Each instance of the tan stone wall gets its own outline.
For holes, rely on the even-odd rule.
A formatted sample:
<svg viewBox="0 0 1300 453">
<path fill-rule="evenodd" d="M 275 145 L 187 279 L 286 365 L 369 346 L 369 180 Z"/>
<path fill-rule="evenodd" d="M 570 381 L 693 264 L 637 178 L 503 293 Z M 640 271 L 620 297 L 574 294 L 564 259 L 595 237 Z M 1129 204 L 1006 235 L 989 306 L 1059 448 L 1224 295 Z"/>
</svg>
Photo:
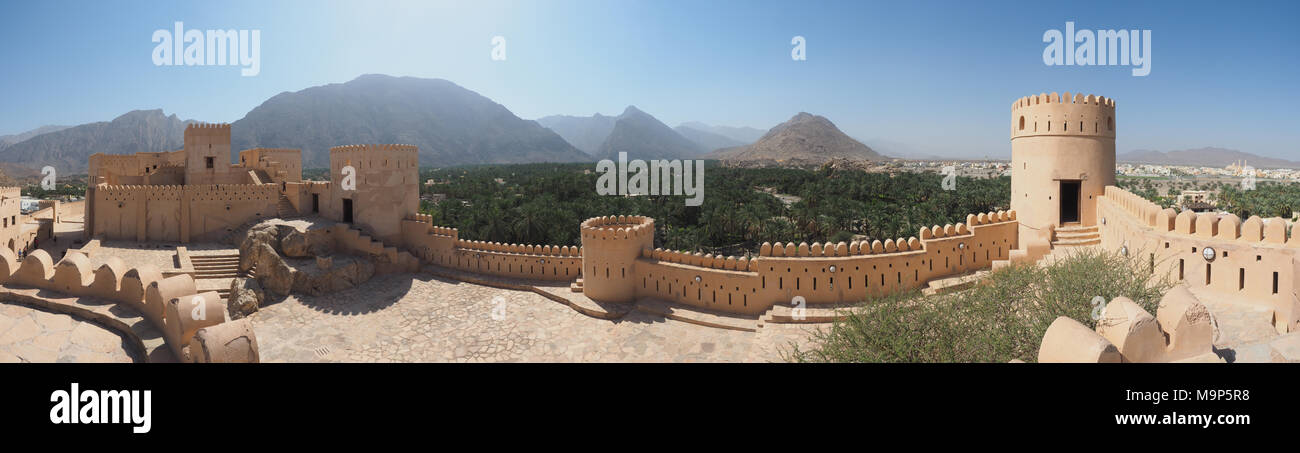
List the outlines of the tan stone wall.
<svg viewBox="0 0 1300 453">
<path fill-rule="evenodd" d="M 765 244 L 754 259 L 682 253 L 657 249 L 644 251 L 636 264 L 636 297 L 652 297 L 725 312 L 757 314 L 764 312 L 776 304 L 791 304 L 795 297 L 802 297 L 807 304 L 848 303 L 865 300 L 869 295 L 882 295 L 921 287 L 931 280 L 991 267 L 993 261 L 1007 259 L 1009 251 L 1017 247 L 1017 224 L 1012 213 L 1000 212 L 968 217 L 970 228 L 963 224 L 923 229 L 920 238 L 881 241 L 831 244 Z M 584 287 L 589 288 L 604 278 L 604 274 L 584 275 Z M 585 245 L 584 252 L 590 256 L 596 249 Z"/>
<path fill-rule="evenodd" d="M 239 152 L 239 160 L 237 167 L 247 170 L 260 170 L 264 172 L 271 178 L 270 183 L 302 182 L 301 151 L 297 149 L 255 148 Z"/>
<path fill-rule="evenodd" d="M 21 189 L 17 187 L 0 187 L 0 247 L 6 248 L 12 251 L 17 251 L 23 249 L 19 236 L 22 228 L 20 223 L 21 211 Z"/>
<path fill-rule="evenodd" d="M 1100 228 L 1103 248 L 1110 251 L 1126 250 L 1129 255 L 1145 262 L 1158 273 L 1195 288 L 1201 287 L 1227 295 L 1239 295 L 1273 308 L 1275 327 L 1282 332 L 1300 331 L 1300 291 L 1295 284 L 1300 278 L 1300 239 L 1288 234 L 1284 220 L 1280 218 L 1266 219 L 1255 217 L 1243 221 L 1229 214 L 1183 212 L 1179 214 L 1170 209 L 1164 209 L 1134 194 L 1111 186 L 1099 203 Z M 1216 255 L 1208 262 L 1203 255 L 1206 247 L 1211 247 Z"/>
<path fill-rule="evenodd" d="M 216 240 L 242 224 L 256 219 L 276 217 L 279 188 L 275 185 L 200 185 L 178 186 L 117 186 L 101 185 L 95 187 L 88 202 L 87 212 L 91 213 L 87 220 L 91 237 L 115 240 L 192 242 Z"/>
<path fill-rule="evenodd" d="M 344 221 L 344 200 L 351 200 L 352 210 L 352 223 L 386 243 L 399 244 L 402 238 L 402 221 L 418 213 L 419 200 L 418 187 L 418 148 L 410 145 L 352 145 L 332 148 L 330 152 L 331 173 L 330 198 L 332 202 L 325 216 L 337 221 Z M 350 165 L 356 170 L 356 190 L 344 190 L 341 183 L 343 168 Z"/>
<path fill-rule="evenodd" d="M 134 268 L 124 272 L 120 260 L 111 260 L 94 271 L 85 255 L 72 249 L 56 264 L 44 250 L 35 251 L 19 264 L 13 252 L 0 247 L 0 285 L 45 289 L 73 296 L 90 297 L 119 302 L 139 312 L 162 333 L 180 361 L 193 361 L 189 350 L 194 331 L 228 322 L 225 304 L 216 292 L 204 293 L 205 319 L 195 319 L 192 301 L 197 293 L 190 275 L 181 275 L 164 279 L 158 271 L 152 267 Z M 250 351 L 247 345 L 239 345 L 239 360 L 257 361 L 255 343 Z M 207 345 L 204 357 L 209 357 L 220 351 L 221 345 Z"/>
<path fill-rule="evenodd" d="M 1063 97 L 1055 93 L 1022 98 L 1013 103 L 1011 119 L 1012 166 L 1011 209 L 1019 212 L 1022 234 L 1043 236 L 1043 232 L 1061 223 L 1061 181 L 1080 181 L 1079 220 L 1083 226 L 1096 225 L 1096 202 L 1107 186 L 1115 184 L 1115 104 L 1113 100 L 1091 95 L 1071 94 L 1067 92 Z"/>
<path fill-rule="evenodd" d="M 402 223 L 402 241 L 406 249 L 425 262 L 449 268 L 482 274 L 534 280 L 573 281 L 581 275 L 583 258 L 581 248 L 565 246 L 507 244 L 460 240 L 456 229 L 434 226 L 428 215 L 416 215 Z"/>
</svg>

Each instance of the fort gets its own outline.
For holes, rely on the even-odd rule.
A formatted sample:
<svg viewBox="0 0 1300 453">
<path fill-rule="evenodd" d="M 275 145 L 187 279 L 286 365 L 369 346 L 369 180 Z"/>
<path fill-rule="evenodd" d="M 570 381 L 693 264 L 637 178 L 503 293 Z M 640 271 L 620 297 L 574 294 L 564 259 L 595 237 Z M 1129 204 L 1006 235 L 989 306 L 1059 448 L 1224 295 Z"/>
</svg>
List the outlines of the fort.
<svg viewBox="0 0 1300 453">
<path fill-rule="evenodd" d="M 479 285 L 530 291 L 592 317 L 616 319 L 636 310 L 710 327 L 754 331 L 769 323 L 824 323 L 838 318 L 838 309 L 902 290 L 952 291 L 970 283 L 979 273 L 1019 263 L 1032 263 L 1088 246 L 1148 260 L 1150 272 L 1168 272 L 1180 282 L 1155 317 L 1121 298 L 1111 303 L 1096 331 L 1063 317 L 1045 335 L 1039 361 L 1176 361 L 1209 353 L 1205 297 L 1219 295 L 1267 310 L 1272 328 L 1281 334 L 1300 330 L 1300 304 L 1295 283 L 1300 272 L 1300 244 L 1281 219 L 1239 219 L 1232 215 L 1163 209 L 1115 186 L 1116 102 L 1101 96 L 1053 93 L 1022 97 L 1011 104 L 1012 185 L 1010 210 L 969 214 L 964 222 L 921 228 L 913 237 L 830 243 L 766 243 L 748 256 L 720 256 L 655 248 L 656 219 L 625 215 L 590 218 L 580 223 L 581 245 L 514 244 L 468 240 L 419 211 L 417 147 L 393 144 L 340 146 L 330 149 L 330 181 L 303 180 L 299 150 L 258 148 L 241 151 L 231 164 L 230 125 L 194 124 L 185 129 L 184 149 L 170 152 L 91 156 L 84 214 L 84 247 L 69 250 L 59 259 L 26 245 L 46 224 L 58 222 L 56 205 L 37 228 L 16 228 L 18 188 L 3 188 L 4 248 L 0 250 L 0 277 L 4 298 L 122 325 L 120 330 L 155 341 L 148 357 L 193 362 L 259 360 L 258 341 L 249 320 L 230 314 L 244 279 L 255 280 L 272 292 L 301 292 L 301 278 L 318 278 L 307 286 L 333 285 L 320 276 L 351 256 L 373 263 L 374 274 L 422 273 Z M 97 249 L 108 242 L 175 246 L 173 269 L 146 264 L 132 266 Z M 211 242 L 238 245 L 238 253 L 210 254 L 200 249 Z M 355 170 L 355 187 L 344 188 L 340 181 L 346 167 Z M 195 317 L 192 307 L 223 316 Z M 1082 305 L 1094 295 L 1080 295 Z"/>
</svg>

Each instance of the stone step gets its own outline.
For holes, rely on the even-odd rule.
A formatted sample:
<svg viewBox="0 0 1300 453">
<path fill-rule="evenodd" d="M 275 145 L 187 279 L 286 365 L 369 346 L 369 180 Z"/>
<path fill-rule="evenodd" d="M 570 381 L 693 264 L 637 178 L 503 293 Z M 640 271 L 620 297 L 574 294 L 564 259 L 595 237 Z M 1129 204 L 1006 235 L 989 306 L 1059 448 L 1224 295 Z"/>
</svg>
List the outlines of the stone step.
<svg viewBox="0 0 1300 453">
<path fill-rule="evenodd" d="M 827 306 L 806 306 L 803 311 L 802 316 L 796 316 L 795 307 L 778 304 L 768 311 L 761 319 L 761 323 L 827 323 L 846 318 L 851 307 L 847 304 L 841 305 L 837 304 L 833 307 Z"/>
<path fill-rule="evenodd" d="M 1094 225 L 1092 226 L 1063 226 L 1055 228 L 1056 232 L 1098 232 L 1098 227 Z"/>
<path fill-rule="evenodd" d="M 1053 241 L 1052 244 L 1053 247 L 1072 247 L 1094 245 L 1099 244 L 1101 240 L 1100 236 L 1095 238 L 1077 239 L 1069 239 Z"/>
<path fill-rule="evenodd" d="M 636 302 L 635 309 L 639 311 L 697 325 L 733 330 L 751 332 L 756 332 L 760 325 L 759 316 L 728 314 L 715 312 L 683 304 L 656 299 L 643 299 Z"/>
<path fill-rule="evenodd" d="M 1054 234 L 1058 240 L 1071 239 L 1083 239 L 1099 237 L 1100 232 L 1092 231 L 1088 232 L 1078 231 L 1058 231 Z"/>
<path fill-rule="evenodd" d="M 977 282 L 985 277 L 990 273 L 987 271 L 976 271 L 978 272 L 963 275 L 933 280 L 927 283 L 927 287 L 922 290 L 923 295 L 930 296 L 963 290 L 972 286 Z"/>
<path fill-rule="evenodd" d="M 196 279 L 211 279 L 234 278 L 240 275 L 237 273 L 231 273 L 209 274 L 203 274 L 198 273 L 192 278 Z"/>
</svg>

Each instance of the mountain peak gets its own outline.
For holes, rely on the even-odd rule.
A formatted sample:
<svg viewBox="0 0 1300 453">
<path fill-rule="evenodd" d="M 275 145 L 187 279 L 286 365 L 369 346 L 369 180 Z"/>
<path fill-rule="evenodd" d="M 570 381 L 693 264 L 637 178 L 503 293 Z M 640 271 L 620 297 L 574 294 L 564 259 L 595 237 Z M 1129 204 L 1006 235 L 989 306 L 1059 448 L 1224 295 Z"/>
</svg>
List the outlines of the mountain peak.
<svg viewBox="0 0 1300 453">
<path fill-rule="evenodd" d="M 710 156 L 724 160 L 744 160 L 782 162 L 823 162 L 838 158 L 857 160 L 884 160 L 883 156 L 842 132 L 827 118 L 800 111 L 789 120 L 772 128 L 761 139 L 750 145 L 714 151 Z"/>
</svg>

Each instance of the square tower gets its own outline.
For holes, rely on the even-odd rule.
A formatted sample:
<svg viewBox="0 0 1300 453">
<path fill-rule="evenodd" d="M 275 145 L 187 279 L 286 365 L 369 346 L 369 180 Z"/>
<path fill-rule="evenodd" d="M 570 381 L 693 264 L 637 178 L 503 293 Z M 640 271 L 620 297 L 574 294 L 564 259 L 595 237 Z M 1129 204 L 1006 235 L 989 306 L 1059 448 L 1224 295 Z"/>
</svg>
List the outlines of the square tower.
<svg viewBox="0 0 1300 453">
<path fill-rule="evenodd" d="M 235 181 L 230 167 L 231 153 L 231 130 L 229 124 L 217 124 L 195 123 L 187 126 L 184 135 L 185 185 L 230 183 Z"/>
</svg>

